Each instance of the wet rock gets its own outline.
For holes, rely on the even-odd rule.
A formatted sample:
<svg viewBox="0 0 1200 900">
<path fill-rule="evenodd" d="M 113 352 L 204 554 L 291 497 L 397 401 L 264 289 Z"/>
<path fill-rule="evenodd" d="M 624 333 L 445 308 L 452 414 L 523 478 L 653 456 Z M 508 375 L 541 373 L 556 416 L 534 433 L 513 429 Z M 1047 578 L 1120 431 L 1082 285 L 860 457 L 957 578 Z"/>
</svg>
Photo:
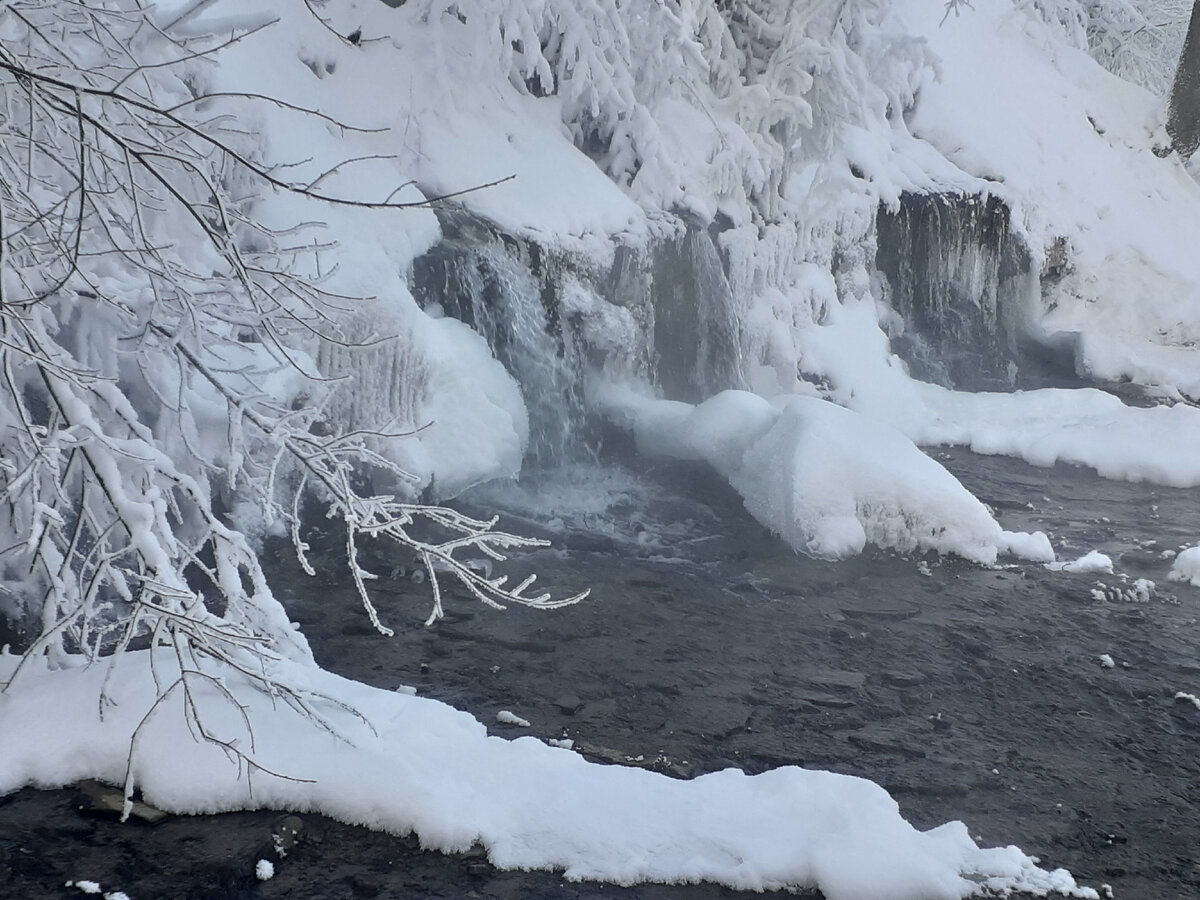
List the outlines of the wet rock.
<svg viewBox="0 0 1200 900">
<path fill-rule="evenodd" d="M 690 779 L 695 773 L 695 766 L 690 763 L 673 760 L 667 757 L 661 756 L 654 760 L 652 767 L 654 770 L 678 779 Z"/>
<path fill-rule="evenodd" d="M 617 750 L 576 740 L 573 746 L 575 751 L 586 757 L 603 762 L 617 764 L 625 764 L 629 758 L 627 755 Z"/>
<path fill-rule="evenodd" d="M 1120 554 L 1118 558 L 1123 565 L 1144 568 L 1157 568 L 1163 566 L 1171 560 L 1165 560 L 1157 553 L 1140 550 L 1130 550 Z"/>
<path fill-rule="evenodd" d="M 849 734 L 847 740 L 861 749 L 876 752 L 895 754 L 914 759 L 926 757 L 926 751 L 913 736 L 899 729 L 884 725 L 865 728 Z"/>
<path fill-rule="evenodd" d="M 109 818 L 121 818 L 124 814 L 124 794 L 122 790 L 95 780 L 88 779 L 77 783 L 76 787 L 82 792 L 83 799 L 79 806 L 80 812 L 85 815 Z M 134 800 L 128 818 L 154 825 L 169 817 L 167 813 L 138 800 Z"/>
<path fill-rule="evenodd" d="M 584 705 L 582 700 L 576 694 L 562 694 L 553 701 L 553 705 L 565 715 L 573 715 L 579 711 Z"/>
</svg>

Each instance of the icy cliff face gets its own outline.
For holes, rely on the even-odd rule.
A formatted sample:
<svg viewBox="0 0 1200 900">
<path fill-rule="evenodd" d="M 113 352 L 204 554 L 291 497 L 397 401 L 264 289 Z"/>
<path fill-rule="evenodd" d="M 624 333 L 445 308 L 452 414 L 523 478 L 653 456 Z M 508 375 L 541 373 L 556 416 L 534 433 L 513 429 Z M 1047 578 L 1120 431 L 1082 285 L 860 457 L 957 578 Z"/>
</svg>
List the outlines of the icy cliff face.
<svg viewBox="0 0 1200 900">
<path fill-rule="evenodd" d="M 732 293 L 718 249 L 708 230 L 665 217 L 658 220 L 652 239 L 614 243 L 611 255 L 596 256 L 575 252 L 507 232 L 498 225 L 460 210 L 439 213 L 444 238 L 413 263 L 412 292 L 426 313 L 451 316 L 476 330 L 519 386 L 530 420 L 529 463 L 543 466 L 588 452 L 594 416 L 587 399 L 591 376 L 647 380 L 670 399 L 698 402 L 719 391 L 743 386 L 740 327 Z"/>
<path fill-rule="evenodd" d="M 696 402 L 725 389 L 742 387 L 743 381 L 740 327 L 731 289 L 717 249 L 707 229 L 690 226 L 657 246 L 652 253 L 648 297 L 654 316 L 655 373 L 657 382 L 668 399 Z"/>
<path fill-rule="evenodd" d="M 896 210 L 881 206 L 877 219 L 877 267 L 886 280 L 885 298 L 902 318 L 890 331 L 893 349 L 907 361 L 916 378 L 967 390 L 1010 389 L 1017 383 L 1022 333 L 1037 300 L 1038 278 L 1031 270 L 1031 258 L 1020 238 L 1012 233 L 1009 208 L 997 197 L 904 193 Z"/>
</svg>

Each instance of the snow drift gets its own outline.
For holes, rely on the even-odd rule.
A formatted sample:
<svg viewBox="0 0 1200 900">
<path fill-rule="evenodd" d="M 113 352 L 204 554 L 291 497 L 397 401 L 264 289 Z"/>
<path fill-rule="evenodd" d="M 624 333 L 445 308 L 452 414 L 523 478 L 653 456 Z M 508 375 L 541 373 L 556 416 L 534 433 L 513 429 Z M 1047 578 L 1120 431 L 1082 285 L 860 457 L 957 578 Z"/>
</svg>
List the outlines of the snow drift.
<svg viewBox="0 0 1200 900">
<path fill-rule="evenodd" d="M 955 554 L 987 566 L 1002 552 L 1033 560 L 1050 561 L 1055 556 L 1045 535 L 1004 532 L 982 503 L 969 493 L 955 478 L 896 429 L 814 397 L 781 397 L 774 404 L 748 392 L 726 391 L 694 407 L 680 402 L 646 400 L 614 389 L 606 394 L 611 415 L 631 427 L 641 451 L 678 458 L 707 460 L 741 494 L 751 514 L 796 549 L 814 556 L 836 558 L 859 554 L 867 544 L 902 552 L 929 551 Z"/>
<path fill-rule="evenodd" d="M 1045 872 L 1015 847 L 979 849 L 958 821 L 923 833 L 911 828 L 885 790 L 861 778 L 789 767 L 750 777 L 731 769 L 683 781 L 638 769 L 588 763 L 576 754 L 530 737 L 509 741 L 489 736 L 478 720 L 435 701 L 371 688 L 302 664 L 278 663 L 272 675 L 307 694 L 336 732 L 330 733 L 262 692 L 237 690 L 253 728 L 200 678 L 190 685 L 200 698 L 204 726 L 218 739 L 235 741 L 252 753 L 253 762 L 286 778 L 231 761 L 221 747 L 196 741 L 182 718 L 167 707 L 141 722 L 156 698 L 148 652 L 136 652 L 104 665 L 50 672 L 43 667 L 22 672 L 21 691 L 0 695 L 0 794 L 29 784 L 54 788 L 88 776 L 123 783 L 129 759 L 146 801 L 165 810 L 206 813 L 252 808 L 318 810 L 347 822 L 419 837 L 424 848 L 452 852 L 483 844 L 492 863 L 505 868 L 562 869 L 568 879 L 591 879 L 619 883 L 712 881 L 744 890 L 817 887 L 831 900 L 888 896 L 892 900 L 954 900 L 987 890 L 1056 891 L 1080 897 L 1097 897 L 1062 870 Z M 18 658 L 0 653 L 0 681 L 10 679 Z M 168 684 L 179 672 L 163 657 L 158 674 Z M 107 677 L 112 705 L 97 707 L 96 697 Z M 212 674 L 235 686 L 242 678 L 229 670 Z"/>
</svg>

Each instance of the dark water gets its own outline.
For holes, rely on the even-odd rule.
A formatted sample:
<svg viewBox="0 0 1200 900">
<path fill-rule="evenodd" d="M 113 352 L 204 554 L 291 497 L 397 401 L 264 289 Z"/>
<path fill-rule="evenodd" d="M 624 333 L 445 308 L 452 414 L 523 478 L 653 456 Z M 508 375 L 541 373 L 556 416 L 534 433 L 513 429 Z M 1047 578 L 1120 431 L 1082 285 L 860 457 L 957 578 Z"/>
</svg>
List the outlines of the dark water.
<svg viewBox="0 0 1200 900">
<path fill-rule="evenodd" d="M 376 560 L 376 569 L 393 572 L 374 592 L 384 619 L 399 632 L 393 640 L 376 636 L 332 565 L 316 581 L 298 576 L 281 553 L 275 582 L 325 667 L 384 688 L 405 684 L 477 714 L 494 734 L 570 738 L 591 759 L 643 765 L 681 778 L 734 765 L 752 772 L 790 763 L 865 776 L 885 786 L 919 828 L 962 818 L 985 845 L 1013 843 L 1092 886 L 1110 884 L 1119 899 L 1164 900 L 1200 896 L 1200 709 L 1173 700 L 1177 690 L 1200 694 L 1200 590 L 1168 582 L 1162 551 L 1200 540 L 1200 492 L 1109 482 L 1072 467 L 1045 469 L 955 451 L 935 454 L 1013 530 L 1046 529 L 1064 560 L 1097 548 L 1113 557 L 1119 575 L 1071 575 L 1026 565 L 986 570 L 951 559 L 913 559 L 873 551 L 850 562 L 831 563 L 797 557 L 743 512 L 739 499 L 704 468 L 677 464 L 573 473 L 539 490 L 483 496 L 476 502 L 510 509 L 510 528 L 555 535 L 558 546 L 517 559 L 513 572 L 532 570 L 560 593 L 590 585 L 593 598 L 567 610 L 493 612 L 456 596 L 444 621 L 425 629 L 429 597 L 396 560 Z M 77 814 L 71 792 L 24 792 L 0 801 L 0 880 L 14 897 L 78 896 L 57 888 L 66 878 L 91 877 L 132 897 L 599 897 L 703 898 L 744 896 L 718 888 L 567 885 L 550 873 L 497 873 L 480 858 L 421 853 L 415 843 L 305 816 L 303 838 L 270 882 L 257 884 L 250 874 L 279 813 L 172 819 L 156 826 L 121 826 Z M 529 730 L 495 723 L 502 708 L 531 721 Z M 1153 579 L 1155 589 L 1134 590 L 1137 578 Z"/>
</svg>

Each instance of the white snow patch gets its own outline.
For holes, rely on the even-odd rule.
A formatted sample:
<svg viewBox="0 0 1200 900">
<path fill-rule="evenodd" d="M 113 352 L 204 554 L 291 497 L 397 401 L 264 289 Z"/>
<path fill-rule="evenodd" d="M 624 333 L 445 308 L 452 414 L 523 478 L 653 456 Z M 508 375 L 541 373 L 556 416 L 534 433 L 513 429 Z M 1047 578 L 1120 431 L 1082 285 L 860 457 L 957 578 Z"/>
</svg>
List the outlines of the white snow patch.
<svg viewBox="0 0 1200 900">
<path fill-rule="evenodd" d="M 1056 891 L 1094 899 L 1096 892 L 1076 887 L 1068 872 L 1043 870 L 1015 847 L 981 849 L 958 821 L 922 833 L 904 821 L 894 800 L 879 786 L 860 778 L 788 766 L 751 777 L 732 769 L 682 781 L 641 769 L 599 765 L 530 737 L 509 741 L 489 736 L 480 722 L 441 703 L 350 682 L 308 664 L 280 660 L 270 665 L 271 674 L 298 689 L 312 691 L 312 700 L 345 740 L 338 740 L 272 698 L 249 688 L 233 670 L 216 670 L 256 725 L 256 763 L 301 780 L 255 777 L 252 787 L 219 747 L 194 742 L 182 717 L 159 712 L 142 726 L 132 765 L 146 801 L 164 810 L 190 814 L 254 808 L 319 810 L 338 819 L 396 833 L 416 832 L 425 848 L 461 852 L 480 842 L 498 868 L 563 870 L 566 877 L 620 883 L 710 881 L 745 890 L 817 888 L 831 900 L 886 896 L 893 900 L 953 900 L 990 890 Z M 101 666 L 52 671 L 36 659 L 22 671 L 18 689 L 0 698 L 0 793 L 27 785 L 62 786 L 88 776 L 120 784 L 124 777 L 131 737 L 155 699 L 148 652 L 136 651 Z M 240 712 L 217 696 L 197 692 L 207 729 L 226 740 L 245 736 Z M 116 701 L 100 720 L 96 697 L 109 674 L 108 691 Z M 11 677 L 18 659 L 0 655 L 0 681 Z M 347 705 L 363 713 L 371 726 L 344 711 Z M 158 661 L 160 677 L 173 677 L 164 658 Z"/>
<path fill-rule="evenodd" d="M 267 881 L 274 877 L 275 873 L 275 866 L 271 861 L 264 859 L 259 859 L 255 865 L 255 877 L 260 881 Z"/>
<path fill-rule="evenodd" d="M 1101 667 L 1106 668 L 1115 668 L 1115 662 L 1112 656 L 1108 654 L 1101 654 L 1098 658 Z"/>
<path fill-rule="evenodd" d="M 910 379 L 899 359 L 890 355 L 874 309 L 862 304 L 832 308 L 825 325 L 802 332 L 799 341 L 807 370 L 830 379 L 832 399 L 870 418 L 888 423 L 920 446 L 959 445 L 979 454 L 1011 456 L 1044 468 L 1062 462 L 1090 467 L 1106 478 L 1136 482 L 1142 481 L 1182 488 L 1200 485 L 1200 430 L 1200 409 L 1188 405 L 1132 407 L 1113 394 L 1095 389 L 1045 389 L 1005 393 L 956 391 Z"/>
<path fill-rule="evenodd" d="M 84 894 L 101 894 L 101 887 L 99 883 L 91 880 L 77 880 L 75 881 L 67 881 L 65 884 L 66 887 L 74 887 Z"/>
<path fill-rule="evenodd" d="M 496 714 L 496 719 L 499 723 L 512 725 L 522 727 L 531 727 L 531 722 L 507 710 L 501 710 Z"/>
<path fill-rule="evenodd" d="M 1000 552 L 1040 561 L 1053 560 L 1054 555 L 1046 535 L 1005 532 L 981 503 L 948 472 L 896 429 L 825 401 L 809 397 L 782 397 L 773 402 L 744 391 L 725 391 L 699 405 L 647 399 L 630 390 L 610 388 L 603 398 L 612 416 L 632 429 L 642 452 L 707 461 L 741 494 L 750 513 L 798 550 L 819 557 L 837 558 L 858 554 L 868 543 L 905 552 L 930 550 L 956 554 L 983 564 L 992 565 Z"/>
<path fill-rule="evenodd" d="M 1168 580 L 1188 583 L 1193 586 L 1200 587 L 1200 545 L 1182 551 L 1178 554 L 1168 575 Z"/>
<path fill-rule="evenodd" d="M 1053 571 L 1061 571 L 1071 573 L 1090 573 L 1113 574 L 1113 564 L 1111 558 L 1095 549 L 1085 555 L 1073 561 L 1049 563 L 1045 567 Z"/>
</svg>

